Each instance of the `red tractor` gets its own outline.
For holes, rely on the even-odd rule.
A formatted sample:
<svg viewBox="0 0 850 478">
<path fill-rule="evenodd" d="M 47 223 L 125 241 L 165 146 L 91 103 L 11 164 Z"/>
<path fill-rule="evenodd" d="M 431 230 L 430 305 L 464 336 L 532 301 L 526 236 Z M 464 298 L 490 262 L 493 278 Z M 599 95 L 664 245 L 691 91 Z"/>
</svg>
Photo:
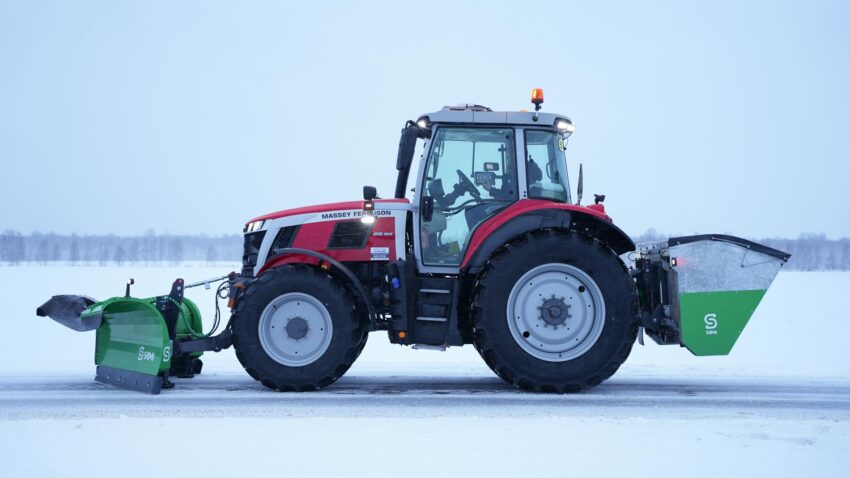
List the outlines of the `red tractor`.
<svg viewBox="0 0 850 478">
<path fill-rule="evenodd" d="M 437 349 L 473 343 L 489 367 L 504 380 L 522 389 L 570 393 L 594 386 L 611 376 L 627 358 L 641 326 L 660 343 L 679 343 L 680 328 L 669 299 L 666 246 L 655 248 L 659 257 L 652 261 L 648 249 L 636 268 L 628 269 L 620 256 L 636 249 L 632 239 L 611 221 L 598 195 L 593 205 L 581 206 L 581 175 L 576 202 L 571 199 L 565 154 L 568 139 L 575 129 L 569 117 L 539 112 L 543 91 L 533 90 L 534 112 L 498 112 L 476 104 L 447 107 L 409 122 L 402 131 L 396 166 L 398 175 L 393 199 L 379 199 L 374 187 L 365 187 L 363 200 L 287 210 L 258 217 L 246 224 L 242 278 L 253 278 L 239 298 L 232 321 L 233 341 L 238 359 L 255 379 L 280 391 L 324 388 L 344 374 L 361 352 L 371 331 L 386 330 L 391 343 Z M 422 148 L 411 201 L 406 199 L 413 156 L 419 142 Z M 681 243 L 717 240 L 717 236 L 678 239 Z"/>
<path fill-rule="evenodd" d="M 402 131 L 396 165 L 399 174 L 392 199 L 379 198 L 374 187 L 363 187 L 363 200 L 285 210 L 258 217 L 245 224 L 242 272 L 229 277 L 232 314 L 222 335 L 200 338 L 188 333 L 187 315 L 200 323 L 196 308 L 182 305 L 182 281 L 177 281 L 170 295 L 130 304 L 122 297 L 98 305 L 69 295 L 76 302 L 68 319 L 80 331 L 79 317 L 97 319 L 89 328 L 99 327 L 98 380 L 155 392 L 168 383 L 168 373 L 189 376 L 200 370 L 197 353 L 234 346 L 238 359 L 251 376 L 275 390 L 316 390 L 332 384 L 348 370 L 364 348 L 369 332 L 385 330 L 391 343 L 435 350 L 472 343 L 497 376 L 522 389 L 546 392 L 574 392 L 592 387 L 609 378 L 628 357 L 640 329 L 660 344 L 682 344 L 699 356 L 728 353 L 762 296 L 788 255 L 742 239 L 715 235 L 681 237 L 639 248 L 628 267 L 622 256 L 637 249 L 631 238 L 611 221 L 598 195 L 592 205 L 581 206 L 582 179 L 579 173 L 576 201 L 570 195 L 565 150 L 575 125 L 565 116 L 540 112 L 543 91 L 533 90 L 534 112 L 495 111 L 479 105 L 450 106 L 408 122 Z M 133 323 L 162 324 L 162 345 L 139 347 L 139 338 L 115 339 L 125 332 L 131 337 Z M 55 317 L 59 304 L 47 304 L 38 313 Z M 421 144 L 418 173 L 410 180 L 413 159 Z M 150 369 L 139 368 L 141 358 L 150 359 Z M 405 198 L 412 181 L 413 200 Z"/>
</svg>

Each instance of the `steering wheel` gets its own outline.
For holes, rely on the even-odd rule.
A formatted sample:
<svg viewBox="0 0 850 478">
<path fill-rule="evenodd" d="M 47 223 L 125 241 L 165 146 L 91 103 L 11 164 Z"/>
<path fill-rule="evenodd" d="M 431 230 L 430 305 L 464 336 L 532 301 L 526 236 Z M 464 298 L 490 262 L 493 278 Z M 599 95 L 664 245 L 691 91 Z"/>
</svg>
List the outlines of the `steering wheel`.
<svg viewBox="0 0 850 478">
<path fill-rule="evenodd" d="M 480 193 L 469 178 L 460 170 L 458 168 L 457 172 L 459 180 L 459 186 L 461 190 L 466 190 L 476 201 L 480 201 L 481 197 Z"/>
</svg>

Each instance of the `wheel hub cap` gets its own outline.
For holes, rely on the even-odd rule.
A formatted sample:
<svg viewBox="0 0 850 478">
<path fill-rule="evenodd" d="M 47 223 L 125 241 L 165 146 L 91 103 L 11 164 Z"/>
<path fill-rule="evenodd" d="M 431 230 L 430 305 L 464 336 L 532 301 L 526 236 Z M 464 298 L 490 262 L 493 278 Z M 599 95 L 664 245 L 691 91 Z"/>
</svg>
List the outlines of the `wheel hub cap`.
<svg viewBox="0 0 850 478">
<path fill-rule="evenodd" d="M 322 302 L 308 294 L 297 292 L 284 294 L 272 300 L 262 312 L 258 325 L 258 333 L 262 348 L 271 359 L 286 366 L 297 367 L 308 365 L 322 357 L 329 347 L 333 331 L 333 326 L 330 314 Z"/>
<path fill-rule="evenodd" d="M 300 317 L 292 317 L 287 323 L 285 330 L 288 337 L 295 340 L 299 340 L 303 338 L 307 335 L 308 330 L 308 326 L 307 321 Z"/>
<path fill-rule="evenodd" d="M 509 329 L 516 343 L 527 353 L 538 359 L 553 362 L 563 362 L 577 358 L 591 349 L 601 335 L 606 315 L 604 300 L 600 289 L 592 277 L 577 267 L 562 263 L 551 263 L 535 267 L 524 274 L 514 285 L 509 295 L 506 313 Z"/>
<path fill-rule="evenodd" d="M 569 314 L 569 309 L 571 306 L 565 303 L 564 298 L 553 298 L 545 300 L 540 308 L 541 310 L 541 319 L 548 324 L 556 327 L 564 323 L 567 319 L 571 317 Z"/>
</svg>

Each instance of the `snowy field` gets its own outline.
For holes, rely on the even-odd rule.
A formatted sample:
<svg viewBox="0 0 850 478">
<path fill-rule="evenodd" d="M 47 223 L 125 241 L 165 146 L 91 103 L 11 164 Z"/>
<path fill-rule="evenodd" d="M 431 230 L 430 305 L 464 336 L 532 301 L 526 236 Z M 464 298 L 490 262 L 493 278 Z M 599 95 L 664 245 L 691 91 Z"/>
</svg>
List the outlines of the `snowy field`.
<svg viewBox="0 0 850 478">
<path fill-rule="evenodd" d="M 192 267 L 0 267 L 0 317 L 6 337 L 0 350 L 0 476 L 112 476 L 131 477 L 166 473 L 178 476 L 349 476 L 382 475 L 423 476 L 795 476 L 850 476 L 850 272 L 781 272 L 730 356 L 695 358 L 679 347 L 636 346 L 630 358 L 612 379 L 590 392 L 565 396 L 537 395 L 512 390 L 491 373 L 471 346 L 442 352 L 418 351 L 390 345 L 382 333 L 373 333 L 361 357 L 344 378 L 324 391 L 312 393 L 277 393 L 264 389 L 243 372 L 231 350 L 205 356 L 204 374 L 191 380 L 177 380 L 177 387 L 156 397 L 116 389 L 93 382 L 94 333 L 77 333 L 34 315 L 35 308 L 55 293 L 82 293 L 101 299 L 122 294 L 126 278 L 135 277 L 134 295 L 148 296 L 167 292 L 173 279 L 181 275 L 188 281 L 220 275 L 236 267 Z M 200 288 L 188 291 L 208 319 L 212 317 L 213 294 Z"/>
</svg>

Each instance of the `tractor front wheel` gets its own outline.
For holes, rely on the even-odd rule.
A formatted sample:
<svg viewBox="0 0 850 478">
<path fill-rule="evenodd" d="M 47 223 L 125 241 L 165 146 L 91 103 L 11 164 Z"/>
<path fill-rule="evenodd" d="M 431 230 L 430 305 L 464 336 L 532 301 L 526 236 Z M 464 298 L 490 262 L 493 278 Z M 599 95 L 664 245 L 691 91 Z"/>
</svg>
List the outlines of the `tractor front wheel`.
<svg viewBox="0 0 850 478">
<path fill-rule="evenodd" d="M 490 368 L 504 380 L 520 388 L 543 392 L 576 392 L 595 386 L 611 376 L 628 356 L 636 336 L 638 325 L 635 307 L 636 296 L 633 282 L 616 254 L 599 241 L 574 232 L 548 231 L 528 235 L 510 244 L 488 262 L 474 288 L 472 314 L 475 346 Z"/>
<path fill-rule="evenodd" d="M 334 382 L 346 372 L 362 350 L 368 330 L 350 295 L 341 284 L 325 272 L 305 265 L 288 265 L 267 271 L 246 289 L 237 306 L 233 320 L 233 344 L 239 361 L 250 375 L 267 387 L 281 391 L 304 391 L 320 389 Z"/>
</svg>

